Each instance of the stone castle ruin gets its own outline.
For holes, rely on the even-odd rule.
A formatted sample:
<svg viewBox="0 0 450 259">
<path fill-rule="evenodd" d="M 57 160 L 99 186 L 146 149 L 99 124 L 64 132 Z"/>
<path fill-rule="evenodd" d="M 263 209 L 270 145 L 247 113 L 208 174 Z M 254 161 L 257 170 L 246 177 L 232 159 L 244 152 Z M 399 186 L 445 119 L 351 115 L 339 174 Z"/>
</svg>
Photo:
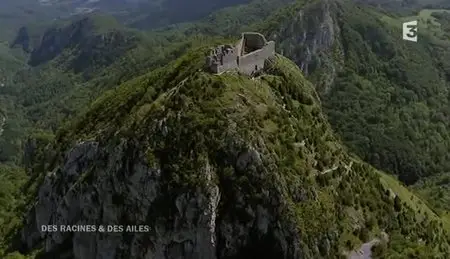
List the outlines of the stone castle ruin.
<svg viewBox="0 0 450 259">
<path fill-rule="evenodd" d="M 264 69 L 265 61 L 269 58 L 275 55 L 275 41 L 267 41 L 262 34 L 254 32 L 247 32 L 242 34 L 242 36 L 238 43 L 234 46 L 230 45 L 221 45 L 214 48 L 206 59 L 206 66 L 214 73 L 220 73 L 235 69 L 244 74 L 252 75 Z"/>
</svg>

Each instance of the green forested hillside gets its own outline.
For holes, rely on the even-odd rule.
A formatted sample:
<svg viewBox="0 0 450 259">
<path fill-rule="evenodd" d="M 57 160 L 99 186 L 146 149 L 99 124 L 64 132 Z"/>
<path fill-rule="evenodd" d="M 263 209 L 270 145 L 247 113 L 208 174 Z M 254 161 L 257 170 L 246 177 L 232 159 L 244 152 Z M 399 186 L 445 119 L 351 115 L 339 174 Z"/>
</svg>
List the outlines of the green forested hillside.
<svg viewBox="0 0 450 259">
<path fill-rule="evenodd" d="M 409 184 L 422 179 L 415 188 L 423 199 L 446 219 L 448 211 L 445 198 L 445 185 L 439 184 L 440 175 L 445 175 L 449 170 L 449 117 L 450 113 L 449 98 L 449 39 L 448 28 L 450 24 L 447 12 L 442 10 L 424 10 L 418 13 L 421 18 L 419 22 L 419 43 L 401 41 L 401 22 L 413 19 L 416 17 L 399 17 L 361 6 L 342 3 L 334 5 L 311 4 L 283 11 L 270 22 L 262 25 L 262 30 L 269 32 L 275 28 L 277 39 L 281 39 L 281 51 L 294 58 L 298 64 L 303 65 L 309 59 L 309 78 L 317 85 L 325 111 L 332 125 L 350 148 L 365 160 L 379 168 L 398 175 L 400 180 Z M 306 13 L 325 18 L 316 20 L 299 18 L 296 14 L 301 8 Z M 291 36 L 295 29 L 309 30 L 313 36 L 297 38 Z M 320 34 L 314 31 L 320 26 L 329 32 Z M 316 41 L 315 50 L 310 47 L 314 41 Z M 427 180 L 428 175 L 436 175 Z M 297 42 L 297 48 L 291 48 Z M 284 27 L 276 28 L 283 23 Z M 310 52 L 310 56 L 303 54 Z"/>
<path fill-rule="evenodd" d="M 23 169 L 17 167 L 0 164 L 0 225 L 3 227 L 0 227 L 0 254 L 4 255 L 4 248 L 9 245 L 4 243 L 5 238 L 9 233 L 12 230 L 22 221 L 21 214 L 24 211 L 20 209 L 24 204 L 25 199 L 24 195 L 20 193 L 21 188 L 28 179 Z"/>
<path fill-rule="evenodd" d="M 441 25 L 442 34 L 419 33 L 419 43 L 403 42 L 400 37 L 401 17 L 343 1 L 298 1 L 284 8 L 290 1 L 261 1 L 220 10 L 198 21 L 173 25 L 146 32 L 127 28 L 108 16 L 95 14 L 58 21 L 52 25 L 23 26 L 10 49 L 7 43 L 0 45 L 0 73 L 7 83 L 0 88 L 0 161 L 9 201 L 1 212 L 0 221 L 12 223 L 1 228 L 2 248 L 38 253 L 45 239 L 17 240 L 15 227 L 22 227 L 33 239 L 36 235 L 34 223 L 20 222 L 21 212 L 40 219 L 39 212 L 26 210 L 36 199 L 40 184 L 51 189 L 51 201 L 39 197 L 41 203 L 57 207 L 61 197 L 70 197 L 74 209 L 79 207 L 77 197 L 87 198 L 86 190 L 95 185 L 97 193 L 114 196 L 104 200 L 123 214 L 129 209 L 141 218 L 121 218 L 120 222 L 147 219 L 146 223 L 165 229 L 174 216 L 187 221 L 192 233 L 206 226 L 193 224 L 184 214 L 176 216 L 181 205 L 190 210 L 187 193 L 199 201 L 211 198 L 210 184 L 216 186 L 222 195 L 217 207 L 216 248 L 220 258 L 229 258 L 236 254 L 248 258 L 255 254 L 277 258 L 288 253 L 293 258 L 338 257 L 386 232 L 390 238 L 374 248 L 374 254 L 382 258 L 446 258 L 449 252 L 446 185 L 439 175 L 448 171 L 450 139 L 448 81 L 450 77 L 447 36 L 448 18 L 445 14 L 433 15 Z M 277 51 L 292 59 L 302 70 L 305 78 L 291 61 L 281 56 L 271 63 L 265 75 L 254 80 L 232 73 L 214 77 L 203 70 L 205 50 L 216 44 L 235 41 L 243 30 L 258 30 L 277 42 Z M 150 174 L 160 195 L 154 203 L 146 203 L 135 196 L 135 178 L 122 175 L 141 170 L 141 164 Z M 75 183 L 64 156 L 91 141 L 97 142 L 101 150 L 96 158 L 82 162 Z M 62 255 L 84 245 L 75 242 L 72 248 L 57 244 L 38 258 Z M 256 150 L 262 160 L 241 168 L 237 161 L 250 150 Z M 373 169 L 371 165 L 398 176 L 405 183 L 415 183 L 416 196 L 394 178 Z M 129 239 L 123 239 L 120 253 L 130 256 Z M 270 218 L 266 231 L 250 226 Z M 113 190 L 103 187 L 103 178 L 109 181 L 121 185 Z M 227 245 L 233 235 L 241 235 L 243 243 Z M 169 239 L 181 230 L 175 227 L 164 234 Z M 106 205 L 93 199 L 88 207 L 96 208 Z M 115 169 L 105 167 L 106 160 L 116 165 Z M 200 201 L 193 210 L 206 210 Z M 140 207 L 157 211 L 149 216 Z M 235 217 L 247 219 L 245 228 Z M 52 181 L 41 182 L 48 172 Z M 95 212 L 90 220 L 102 221 Z M 212 182 L 204 172 L 214 172 Z M 144 186 L 141 192 L 154 190 Z M 349 149 L 343 148 L 340 138 Z M 163 172 L 161 179 L 155 172 Z"/>
<path fill-rule="evenodd" d="M 78 111 L 85 109 L 86 105 L 105 89 L 113 87 L 122 81 L 137 75 L 142 71 L 162 64 L 173 57 L 172 53 L 182 50 L 185 44 L 183 41 L 171 45 L 168 39 L 164 36 L 153 38 L 137 31 L 126 29 L 114 22 L 110 17 L 100 16 L 90 16 L 69 22 L 57 24 L 41 31 L 41 36 L 34 37 L 43 39 L 35 43 L 27 61 L 23 60 L 21 66 L 12 67 L 13 63 L 8 63 L 8 69 L 5 73 L 6 82 L 0 89 L 0 98 L 6 101 L 0 103 L 0 107 L 4 110 L 8 118 L 7 125 L 12 131 L 5 131 L 2 141 L 7 143 L 0 147 L 0 160 L 5 161 L 20 158 L 19 150 L 26 135 L 35 129 L 55 130 L 64 119 L 70 117 Z M 5 50 L 6 54 L 1 57 L 12 61 L 12 53 L 21 51 L 15 47 L 9 51 Z M 16 44 L 21 44 L 20 39 L 16 39 Z M 7 146 L 15 147 L 13 152 Z M 27 32 L 33 34 L 32 29 Z M 162 50 L 163 45 L 168 47 Z M 29 67 L 25 67 L 27 62 Z"/>
<path fill-rule="evenodd" d="M 284 9 L 267 21 L 262 23 L 256 27 L 277 40 L 279 50 L 296 61 L 318 87 L 322 103 L 334 129 L 341 135 L 348 146 L 361 157 L 377 167 L 398 175 L 406 183 L 414 183 L 418 178 L 449 171 L 450 124 L 449 89 L 449 37 L 444 30 L 449 21 L 442 17 L 438 20 L 442 25 L 442 36 L 419 27 L 419 43 L 406 42 L 401 39 L 401 27 L 402 19 L 385 12 L 380 12 L 375 9 L 346 2 L 312 2 L 305 4 L 297 4 L 288 9 Z M 301 9 L 304 15 L 298 15 Z M 306 33 L 298 34 L 299 30 Z"/>
<path fill-rule="evenodd" d="M 211 35 L 232 35 L 236 38 L 235 31 L 269 15 L 272 11 L 285 5 L 290 1 L 257 0 L 247 5 L 227 8 L 196 23 L 187 23 L 171 28 L 167 28 L 150 32 L 143 32 L 127 28 L 120 24 L 111 15 L 90 14 L 86 16 L 67 18 L 50 23 L 27 24 L 19 30 L 15 38 L 11 42 L 13 48 L 8 52 L 5 43 L 5 55 L 0 55 L 0 59 L 9 57 L 12 52 L 19 53 L 21 48 L 30 53 L 28 58 L 20 56 L 21 61 L 32 65 L 30 69 L 21 70 L 17 67 L 12 69 L 11 65 L 4 66 L 13 71 L 9 74 L 11 83 L 0 89 L 0 97 L 10 101 L 0 104 L 8 115 L 11 126 L 21 124 L 1 139 L 5 143 L 4 148 L 0 147 L 0 161 L 16 160 L 21 156 L 17 152 L 23 144 L 24 137 L 36 128 L 54 131 L 63 120 L 65 120 L 82 110 L 103 91 L 154 68 L 163 65 L 177 57 L 187 48 L 203 41 Z M 17 122 L 14 118 L 19 118 Z"/>
<path fill-rule="evenodd" d="M 445 223 L 450 227 L 450 188 L 449 184 L 450 177 L 449 173 L 445 173 L 422 179 L 413 186 L 413 190 L 421 197 L 428 202 L 429 207 L 434 209 L 434 211 L 443 218 Z"/>
<path fill-rule="evenodd" d="M 303 76 L 294 63 L 281 56 L 269 61 L 266 74 L 254 79 L 234 73 L 216 76 L 202 70 L 208 47 L 190 51 L 181 58 L 164 67 L 125 83 L 96 100 L 88 111 L 59 131 L 55 142 L 44 151 L 49 157 L 32 159 L 34 183 L 43 183 L 50 196 L 40 196 L 30 217 L 41 219 L 40 206 L 53 203 L 62 210 L 67 206 L 69 210 L 83 200 L 84 208 L 111 206 L 110 219 L 103 219 L 102 224 L 124 224 L 128 219 L 140 224 L 149 224 L 155 231 L 163 226 L 168 228 L 158 234 L 151 232 L 150 236 L 163 235 L 170 239 L 187 231 L 191 233 L 186 238 L 195 244 L 192 249 L 204 255 L 208 247 L 196 233 L 201 233 L 203 220 L 193 221 L 190 215 L 197 217 L 197 209 L 188 214 L 173 214 L 176 209 L 198 208 L 201 214 L 209 213 L 201 199 L 212 199 L 216 187 L 221 197 L 217 204 L 216 229 L 213 235 L 219 241 L 214 249 L 218 257 L 259 255 L 263 258 L 294 258 L 343 257 L 350 250 L 386 232 L 392 239 L 388 246 L 381 245 L 375 249 L 379 255 L 432 256 L 443 259 L 450 249 L 445 231 L 439 228 L 441 220 L 433 214 L 422 216 L 401 196 L 396 196 L 400 187 L 383 181 L 380 174 L 368 165 L 349 155 L 339 142 L 322 113 L 314 88 Z M 128 197 L 140 188 L 138 182 L 117 182 L 125 172 L 131 178 L 139 178 L 141 166 L 147 172 L 160 172 L 161 178 L 155 175 L 148 190 L 141 193 L 150 200 L 138 208 L 133 204 L 143 202 L 141 196 L 129 200 L 118 197 Z M 84 251 L 85 244 L 67 236 L 36 257 L 43 258 Z M 32 221 L 26 221 L 23 229 L 27 234 L 21 238 L 28 248 L 23 253 L 39 248 L 45 239 L 27 239 L 36 233 Z M 99 198 L 88 189 L 96 185 L 98 195 L 108 194 L 116 197 L 113 203 Z M 103 190 L 100 183 L 106 179 L 119 184 L 115 190 Z M 102 212 L 90 212 L 81 222 L 97 222 Z M 69 224 L 80 224 L 82 218 L 61 216 L 60 221 Z M 72 161 L 70 153 L 80 144 L 85 154 Z M 135 219 L 113 218 L 133 207 Z M 120 239 L 120 254 L 127 254 L 130 238 Z M 76 161 L 80 175 L 65 179 Z M 184 201 L 186 192 L 200 202 L 190 205 Z M 163 239 L 155 238 L 151 250 L 156 254 Z M 172 220 L 187 222 L 186 229 L 182 230 L 172 224 Z M 55 171 L 55 178 L 46 178 L 46 184 L 42 182 L 47 171 Z M 255 224 L 260 217 L 269 219 L 262 228 Z M 59 198 L 70 197 L 65 206 L 59 207 Z M 74 242 L 72 247 L 62 246 L 65 241 Z M 94 149 L 88 148 L 89 143 L 96 143 Z M 107 170 L 109 162 L 117 165 Z M 141 249 L 135 258 L 143 257 Z M 104 249 L 99 247 L 96 253 L 101 253 Z M 105 240 L 114 237 L 105 234 Z M 86 201 L 86 195 L 94 195 Z"/>
<path fill-rule="evenodd" d="M 0 20 L 1 28 L 0 41 L 8 41 L 12 39 L 16 34 L 18 29 L 23 25 L 31 23 L 52 21 L 53 19 L 57 17 L 61 14 L 61 10 L 47 6 L 42 6 L 39 1 L 29 0 L 16 0 L 12 1 L 0 1 Z"/>
<path fill-rule="evenodd" d="M 335 84 L 329 93 L 324 96 L 324 103 L 333 124 L 352 147 L 363 157 L 374 165 L 399 175 L 404 182 L 411 183 L 422 177 L 450 170 L 449 166 L 450 128 L 450 112 L 447 74 L 449 49 L 445 46 L 436 45 L 424 32 L 416 45 L 400 40 L 400 31 L 380 21 L 378 16 L 353 7 L 346 11 L 347 16 L 342 18 L 342 35 L 345 57 L 345 68 L 338 76 Z"/>
</svg>

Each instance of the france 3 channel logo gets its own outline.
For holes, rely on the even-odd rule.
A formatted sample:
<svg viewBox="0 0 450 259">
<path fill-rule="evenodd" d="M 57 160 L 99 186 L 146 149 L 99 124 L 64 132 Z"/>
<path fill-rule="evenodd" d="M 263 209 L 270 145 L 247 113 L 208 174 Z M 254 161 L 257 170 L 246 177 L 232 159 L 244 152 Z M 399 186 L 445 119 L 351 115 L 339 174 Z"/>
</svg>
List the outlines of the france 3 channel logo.
<svg viewBox="0 0 450 259">
<path fill-rule="evenodd" d="M 418 21 L 416 20 L 412 21 L 406 22 L 403 23 L 403 31 L 402 29 L 403 35 L 403 40 L 414 42 L 417 42 L 418 36 L 417 38 L 418 30 Z"/>
</svg>

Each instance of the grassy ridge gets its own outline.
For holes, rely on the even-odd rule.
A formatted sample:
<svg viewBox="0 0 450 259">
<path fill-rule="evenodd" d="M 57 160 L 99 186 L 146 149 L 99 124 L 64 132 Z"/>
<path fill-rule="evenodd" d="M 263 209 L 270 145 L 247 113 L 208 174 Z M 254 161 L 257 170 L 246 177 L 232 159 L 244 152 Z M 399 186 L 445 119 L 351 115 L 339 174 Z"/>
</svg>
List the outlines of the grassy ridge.
<svg viewBox="0 0 450 259">
<path fill-rule="evenodd" d="M 291 1 L 263 0 L 224 9 L 197 22 L 181 24 L 146 33 L 123 27 L 112 16 L 96 14 L 79 17 L 73 17 L 53 22 L 34 23 L 26 26 L 27 37 L 16 37 L 15 51 L 19 51 L 22 45 L 29 45 L 30 50 L 38 50 L 31 60 L 33 64 L 38 66 L 18 73 L 10 73 L 14 80 L 14 84 L 8 84 L 6 88 L 0 89 L 1 98 L 14 100 L 15 105 L 7 108 L 10 118 L 22 117 L 17 123 L 31 125 L 29 129 L 24 128 L 5 138 L 16 151 L 20 147 L 14 144 L 35 128 L 54 131 L 60 123 L 83 110 L 104 91 L 157 67 L 164 65 L 178 57 L 188 48 L 208 41 L 209 37 L 204 35 L 221 35 L 237 37 L 236 31 L 245 26 L 269 15 L 271 11 L 282 7 Z M 73 44 L 61 46 L 55 41 L 40 42 L 44 34 L 48 39 L 59 38 L 64 42 L 68 40 Z M 7 154 L 0 155 L 2 161 L 15 159 L 21 155 L 8 151 Z M 10 72 L 16 72 L 18 69 L 6 64 Z M 50 52 L 49 49 L 60 49 L 57 53 Z M 6 51 L 5 57 L 9 57 L 10 52 Z M 71 35 L 81 36 L 72 39 Z"/>
<path fill-rule="evenodd" d="M 413 186 L 413 190 L 421 197 L 428 202 L 429 206 L 435 210 L 443 219 L 447 226 L 450 227 L 450 192 L 448 187 L 449 183 L 449 174 L 444 173 L 428 178 L 422 180 Z"/>
<path fill-rule="evenodd" d="M 239 190 L 249 203 L 264 203 L 267 191 L 287 202 L 279 205 L 283 224 L 294 224 L 298 232 L 305 235 L 301 247 L 311 257 L 316 257 L 327 251 L 317 252 L 318 240 L 325 238 L 331 243 L 328 252 L 341 254 L 378 235 L 383 231 L 396 238 L 382 253 L 389 255 L 402 251 L 406 254 L 433 254 L 439 258 L 447 252 L 445 234 L 439 229 L 440 219 L 424 205 L 415 205 L 416 198 L 392 178 L 379 173 L 360 161 L 352 159 L 338 142 L 321 111 L 313 86 L 302 76 L 295 64 L 283 57 L 278 57 L 270 67 L 268 74 L 254 79 L 232 73 L 215 76 L 203 71 L 203 58 L 208 48 L 193 51 L 163 68 L 134 79 L 105 94 L 93 104 L 88 112 L 59 132 L 55 149 L 61 154 L 78 140 L 93 139 L 109 145 L 120 139 L 138 144 L 132 148 L 146 153 L 149 165 L 157 164 L 167 171 L 165 183 L 172 193 L 205 185 L 205 179 L 200 168 L 206 161 L 217 170 L 219 188 L 224 190 L 220 213 L 227 215 L 236 209 L 230 202 Z M 257 148 L 266 161 L 264 166 L 267 171 L 256 168 L 239 172 L 226 162 L 228 156 L 233 156 L 227 140 L 239 140 L 240 148 L 251 146 Z M 297 200 L 298 190 L 303 190 L 307 198 L 301 201 Z M 412 246 L 419 239 L 434 240 L 433 242 Z M 399 194 L 399 202 L 391 197 L 388 188 Z M 158 121 L 164 121 L 166 131 L 161 131 Z M 338 235 L 333 237 L 327 236 L 330 231 L 337 231 Z M 411 243 L 401 243 L 407 237 Z"/>
</svg>

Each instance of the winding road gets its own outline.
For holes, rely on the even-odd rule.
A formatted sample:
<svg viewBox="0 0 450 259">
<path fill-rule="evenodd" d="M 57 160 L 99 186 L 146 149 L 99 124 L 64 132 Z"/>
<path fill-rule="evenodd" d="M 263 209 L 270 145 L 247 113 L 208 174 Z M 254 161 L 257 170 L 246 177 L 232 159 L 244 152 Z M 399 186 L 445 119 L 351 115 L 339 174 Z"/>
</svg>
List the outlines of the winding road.
<svg viewBox="0 0 450 259">
<path fill-rule="evenodd" d="M 348 259 L 371 259 L 371 251 L 372 247 L 380 242 L 380 240 L 378 239 L 374 239 L 369 242 L 362 244 L 360 248 L 351 252 L 348 257 Z"/>
</svg>

